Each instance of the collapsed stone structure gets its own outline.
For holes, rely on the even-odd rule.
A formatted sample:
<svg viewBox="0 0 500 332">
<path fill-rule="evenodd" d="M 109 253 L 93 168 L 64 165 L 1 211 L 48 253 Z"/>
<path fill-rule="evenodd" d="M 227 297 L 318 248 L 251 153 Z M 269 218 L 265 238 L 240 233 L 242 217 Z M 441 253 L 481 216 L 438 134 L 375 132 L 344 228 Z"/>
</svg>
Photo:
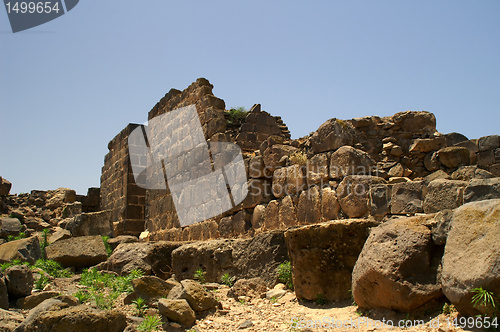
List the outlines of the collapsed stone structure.
<svg viewBox="0 0 500 332">
<path fill-rule="evenodd" d="M 183 91 L 172 89 L 148 113 L 148 120 L 184 106 L 195 104 L 207 142 L 235 142 L 242 149 L 247 171 L 249 193 L 246 199 L 234 209 L 212 219 L 183 228 L 179 224 L 171 195 L 167 190 L 146 190 L 136 185 L 132 174 L 127 140 L 130 133 L 138 125 L 130 124 L 109 143 L 101 178 L 101 210 L 111 210 L 115 234 L 137 235 L 147 229 L 151 240 L 200 240 L 220 238 L 249 237 L 266 230 L 281 229 L 329 220 L 372 216 L 378 220 L 388 216 L 440 211 L 447 208 L 455 208 L 471 200 L 474 185 L 462 181 L 477 177 L 488 178 L 500 175 L 500 141 L 497 135 L 470 140 L 458 133 L 442 134 L 437 132 L 435 115 L 424 111 L 406 111 L 387 117 L 370 116 L 348 120 L 330 119 L 308 136 L 291 141 L 289 131 L 281 119 L 261 110 L 260 105 L 255 105 L 241 121 L 232 121 L 223 101 L 212 94 L 212 85 L 205 79 L 200 78 Z"/>
</svg>

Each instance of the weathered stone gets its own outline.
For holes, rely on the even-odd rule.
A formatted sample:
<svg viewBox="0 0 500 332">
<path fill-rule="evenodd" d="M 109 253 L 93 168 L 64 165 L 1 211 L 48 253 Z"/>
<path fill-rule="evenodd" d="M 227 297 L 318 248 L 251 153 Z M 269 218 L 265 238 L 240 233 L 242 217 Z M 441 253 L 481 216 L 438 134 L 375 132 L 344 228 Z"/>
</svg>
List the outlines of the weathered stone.
<svg viewBox="0 0 500 332">
<path fill-rule="evenodd" d="M 266 298 L 270 300 L 274 299 L 278 299 L 282 297 L 287 293 L 285 290 L 277 289 L 273 289 L 266 292 Z"/>
<path fill-rule="evenodd" d="M 435 171 L 439 170 L 440 166 L 440 163 L 438 159 L 438 155 L 436 151 L 435 151 L 427 154 L 424 158 L 424 165 L 427 170 L 433 172 L 431 171 Z"/>
<path fill-rule="evenodd" d="M 462 147 L 464 147 L 468 149 L 470 154 L 470 163 L 472 164 L 476 164 L 477 162 L 477 155 L 476 155 L 478 151 L 478 140 L 476 139 L 472 139 L 470 140 L 469 140 L 457 143 L 453 146 Z"/>
<path fill-rule="evenodd" d="M 162 315 L 173 321 L 181 324 L 185 326 L 189 326 L 193 324 L 196 319 L 195 312 L 191 308 L 188 303 L 185 299 L 171 300 L 173 299 L 160 299 L 158 302 L 158 309 Z"/>
<path fill-rule="evenodd" d="M 384 217 L 389 211 L 390 203 L 391 191 L 391 187 L 385 184 L 378 184 L 370 187 L 369 195 L 370 215 L 380 218 Z"/>
<path fill-rule="evenodd" d="M 471 289 L 481 287 L 496 294 L 500 294 L 500 241 L 500 199 L 465 204 L 454 211 L 442 261 L 442 268 L 441 281 L 444 294 L 457 308 L 463 315 L 474 316 L 481 313 L 491 316 L 494 308 L 481 306 L 477 308 L 473 306 Z"/>
<path fill-rule="evenodd" d="M 108 243 L 113 251 L 115 249 L 121 244 L 124 243 L 136 243 L 139 241 L 137 237 L 129 235 L 121 235 L 114 238 L 112 238 L 108 239 Z"/>
<path fill-rule="evenodd" d="M 337 195 L 342 211 L 351 218 L 361 217 L 367 215 L 369 211 L 369 193 L 371 185 L 386 184 L 387 182 L 383 179 L 379 177 L 367 175 L 349 175 L 340 183 L 337 189 Z"/>
<path fill-rule="evenodd" d="M 500 177 L 500 163 L 496 163 L 489 166 L 489 171 L 496 177 Z"/>
<path fill-rule="evenodd" d="M 448 146 L 452 146 L 458 143 L 463 142 L 468 140 L 468 138 L 464 135 L 456 132 L 452 132 L 445 135 L 443 136 L 447 139 L 446 140 Z"/>
<path fill-rule="evenodd" d="M 316 300 L 319 293 L 327 300 L 335 300 L 346 299 L 350 298 L 351 280 L 351 273 L 367 237 L 369 228 L 375 226 L 374 222 L 363 220 L 337 220 L 291 229 L 284 234 L 293 271 L 293 280 L 294 288 L 297 298 L 301 299 Z"/>
<path fill-rule="evenodd" d="M 259 234 L 250 239 L 219 240 L 215 240 L 207 242 L 197 242 L 183 245 L 172 252 L 172 263 L 173 271 L 177 280 L 181 280 L 193 278 L 195 271 L 201 268 L 205 273 L 206 282 L 219 282 L 221 277 L 225 273 L 238 278 L 250 278 L 259 276 L 269 284 L 274 284 L 277 279 L 276 267 L 282 262 L 288 259 L 284 239 L 283 232 L 279 231 L 273 231 Z"/>
<path fill-rule="evenodd" d="M 20 231 L 21 233 L 22 227 L 20 220 L 16 218 L 10 218 L 6 217 L 4 218 L 0 218 L 0 237 L 5 237 L 5 238 L 9 235 L 18 235 Z"/>
<path fill-rule="evenodd" d="M 427 153 L 432 151 L 436 151 L 440 149 L 446 145 L 446 138 L 443 136 L 438 136 L 438 137 L 426 139 L 415 139 L 411 144 L 409 148 L 409 152 L 412 153 Z"/>
<path fill-rule="evenodd" d="M 399 183 L 394 185 L 392 189 L 391 204 L 391 214 L 411 214 L 416 213 L 423 212 L 423 181 L 411 181 L 413 182 Z"/>
<path fill-rule="evenodd" d="M 80 202 L 75 202 L 73 203 L 67 203 L 65 204 L 61 213 L 61 217 L 64 218 L 72 218 L 78 215 L 82 214 L 82 203 Z"/>
<path fill-rule="evenodd" d="M 398 163 L 388 171 L 387 175 L 390 177 L 402 177 L 404 174 L 404 167 L 399 163 Z"/>
<path fill-rule="evenodd" d="M 9 303 L 8 292 L 6 284 L 6 280 L 3 275 L 1 271 L 0 272 L 0 309 L 3 309 L 8 310 L 9 308 Z"/>
<path fill-rule="evenodd" d="M 435 115 L 431 113 L 426 111 L 407 111 L 403 112 L 399 112 L 392 116 L 392 118 L 395 124 L 400 126 L 404 131 L 414 133 L 423 133 L 421 132 L 434 133 L 436 130 L 436 120 Z"/>
<path fill-rule="evenodd" d="M 442 180 L 438 179 L 433 181 L 428 185 L 423 207 L 425 213 L 434 213 L 446 209 L 453 209 L 463 204 L 463 196 L 464 190 L 468 183 L 466 181 L 452 180 Z"/>
<path fill-rule="evenodd" d="M 477 154 L 477 164 L 482 167 L 486 167 L 494 163 L 495 163 L 495 155 L 494 150 L 488 150 L 484 151 L 479 151 Z"/>
<path fill-rule="evenodd" d="M 132 280 L 132 285 L 136 296 L 140 297 L 149 302 L 153 300 L 158 299 L 163 297 L 167 297 L 171 289 L 180 284 L 170 280 L 166 280 L 166 281 L 154 276 L 144 276 L 139 278 Z"/>
<path fill-rule="evenodd" d="M 375 166 L 376 164 L 372 158 L 364 151 L 348 146 L 342 146 L 332 154 L 330 161 L 330 178 L 339 179 L 349 175 L 376 175 L 376 170 Z"/>
<path fill-rule="evenodd" d="M 297 220 L 299 225 L 311 224 L 319 222 L 321 219 L 321 198 L 317 186 L 313 186 L 307 190 L 301 192 L 299 199 L 297 210 Z"/>
<path fill-rule="evenodd" d="M 431 232 L 428 227 L 421 224 L 432 216 L 401 218 L 384 223 L 372 230 L 354 267 L 352 274 L 352 291 L 354 299 L 360 308 L 382 308 L 407 312 L 411 311 L 433 299 L 438 298 L 442 295 L 439 283 L 437 279 L 437 270 L 440 256 L 439 251 L 434 248 L 431 238 Z M 432 254 L 439 256 L 436 260 Z"/>
<path fill-rule="evenodd" d="M 12 186 L 11 182 L 1 177 L 0 178 L 0 196 L 5 196 L 9 195 L 10 190 Z"/>
<path fill-rule="evenodd" d="M 284 163 L 281 161 L 284 156 L 289 156 L 298 149 L 290 145 L 276 144 L 273 145 L 268 147 L 263 153 L 263 160 L 266 167 L 269 171 L 274 171 L 278 167 L 284 166 Z"/>
<path fill-rule="evenodd" d="M 45 300 L 41 303 L 29 311 L 28 316 L 24 320 L 15 330 L 15 332 L 23 332 L 31 330 L 35 332 L 35 321 L 44 313 L 51 311 L 56 311 L 60 310 L 69 306 L 69 304 L 65 302 L 60 299 L 54 298 L 49 299 Z"/>
<path fill-rule="evenodd" d="M 211 293 L 206 290 L 200 283 L 190 279 L 180 281 L 184 291 L 184 297 L 187 301 L 192 309 L 196 312 L 200 312 L 211 309 L 217 306 L 218 302 Z"/>
<path fill-rule="evenodd" d="M 442 170 L 438 170 L 428 175 L 424 178 L 424 183 L 427 185 L 431 182 L 438 179 L 443 180 L 447 180 L 452 178 L 447 173 Z"/>
<path fill-rule="evenodd" d="M 256 206 L 253 212 L 251 223 L 252 223 L 252 227 L 256 232 L 261 230 L 261 228 L 264 224 L 265 212 L 266 206 L 262 204 Z"/>
<path fill-rule="evenodd" d="M 243 209 L 247 209 L 252 208 L 259 204 L 267 202 L 271 199 L 271 182 L 265 179 L 250 179 L 248 182 L 248 193 L 245 199 L 242 204 Z"/>
<path fill-rule="evenodd" d="M 48 191 L 47 194 L 47 199 L 46 206 L 51 209 L 55 209 L 55 208 L 63 206 L 64 203 L 71 203 L 75 202 L 76 198 L 76 193 L 74 190 L 66 188 L 57 188 L 59 189 Z"/>
<path fill-rule="evenodd" d="M 24 318 L 23 314 L 16 312 L 12 311 L 4 310 L 0 308 L 0 331 L 14 331 L 18 325 L 22 322 Z"/>
<path fill-rule="evenodd" d="M 43 292 L 35 293 L 31 295 L 25 297 L 19 298 L 16 302 L 16 306 L 22 309 L 31 309 L 37 306 L 44 301 L 51 298 L 59 296 L 60 293 L 55 291 L 45 291 Z"/>
<path fill-rule="evenodd" d="M 436 223 L 432 229 L 432 238 L 433 242 L 437 245 L 445 245 L 449 231 L 452 218 L 453 210 L 442 210 L 435 215 L 434 219 Z"/>
<path fill-rule="evenodd" d="M 13 299 L 30 295 L 33 287 L 33 274 L 31 270 L 28 266 L 24 265 L 16 265 L 6 269 L 5 272 L 7 282 L 6 282 L 8 294 L 10 299 Z"/>
<path fill-rule="evenodd" d="M 228 296 L 233 298 L 237 300 L 241 296 L 247 296 L 251 298 L 261 298 L 263 294 L 267 291 L 267 286 L 263 279 L 259 277 L 247 279 L 241 279 L 237 280 L 230 290 L 228 292 Z"/>
<path fill-rule="evenodd" d="M 346 145 L 352 145 L 354 136 L 354 129 L 351 124 L 345 121 L 333 118 L 324 123 L 314 132 L 310 138 L 311 145 L 314 152 L 317 153 L 334 150 Z"/>
<path fill-rule="evenodd" d="M 325 153 L 320 153 L 322 154 L 317 154 L 308 160 L 307 165 L 306 173 L 307 181 L 307 185 L 310 186 L 316 184 L 325 182 L 329 176 L 329 171 L 328 167 L 329 161 L 328 155 Z"/>
<path fill-rule="evenodd" d="M 404 153 L 404 152 L 401 146 L 397 145 L 395 145 L 391 148 L 390 153 L 390 155 L 398 157 L 402 156 Z"/>
<path fill-rule="evenodd" d="M 321 209 L 322 221 L 334 220 L 338 218 L 341 208 L 336 195 L 335 191 L 328 187 L 326 187 L 321 190 Z"/>
<path fill-rule="evenodd" d="M 112 223 L 111 219 L 112 215 L 112 210 L 107 210 L 98 212 L 81 214 L 76 216 L 66 225 L 66 229 L 70 231 L 73 236 L 85 236 L 98 235 L 107 236 L 111 237 L 114 236 Z"/>
<path fill-rule="evenodd" d="M 48 241 L 49 243 L 53 243 L 57 241 L 67 239 L 71 237 L 71 233 L 69 230 L 63 229 L 60 227 L 56 227 L 53 233 L 49 236 Z"/>
<path fill-rule="evenodd" d="M 66 331 L 79 332 L 96 331 L 119 332 L 123 331 L 127 324 L 125 314 L 117 310 L 100 310 L 84 305 L 80 305 L 67 308 L 60 310 L 52 310 L 42 313 L 29 324 L 24 327 L 24 332 L 61 332 Z"/>
<path fill-rule="evenodd" d="M 46 250 L 47 259 L 53 260 L 59 263 L 64 267 L 74 267 L 79 268 L 92 266 L 107 260 L 107 253 L 101 236 L 80 236 L 58 241 L 49 245 Z"/>
<path fill-rule="evenodd" d="M 17 240 L 11 241 L 0 245 L 0 263 L 9 262 L 13 260 L 19 260 L 28 262 L 33 265 L 37 260 L 42 258 L 42 254 L 38 238 L 35 236 L 31 236 L 33 237 Z"/>
<path fill-rule="evenodd" d="M 274 197 L 281 198 L 287 195 L 292 195 L 298 193 L 303 190 L 306 186 L 306 179 L 301 166 L 297 165 L 292 165 L 292 166 L 280 168 L 274 171 L 273 178 L 272 190 Z"/>
<path fill-rule="evenodd" d="M 478 149 L 480 152 L 484 151 L 493 150 L 500 147 L 500 136 L 498 135 L 489 135 L 491 136 L 486 136 L 479 138 L 478 143 Z"/>
<path fill-rule="evenodd" d="M 470 154 L 468 149 L 463 147 L 446 147 L 438 151 L 438 158 L 441 164 L 449 168 L 455 168 L 466 165 L 470 165 Z"/>
<path fill-rule="evenodd" d="M 279 213 L 278 217 L 279 221 L 279 225 L 285 229 L 292 227 L 297 225 L 297 212 L 293 202 L 292 197 L 288 195 L 289 196 L 285 196 L 279 205 Z M 255 210 L 254 213 L 255 215 Z"/>
<path fill-rule="evenodd" d="M 485 170 L 478 167 L 478 166 L 473 165 L 471 166 L 463 166 L 461 167 L 451 174 L 451 178 L 455 180 L 458 180 L 469 181 L 475 178 L 480 179 L 484 179 L 496 177 L 493 174 Z"/>
<path fill-rule="evenodd" d="M 497 178 L 481 179 L 474 179 L 470 180 L 469 185 L 465 188 L 464 195 L 464 203 L 466 203 L 483 200 L 496 199 L 500 198 L 500 178 L 496 177 Z"/>
<path fill-rule="evenodd" d="M 257 178 L 266 177 L 265 166 L 264 161 L 262 156 L 255 156 L 249 159 L 249 176 L 252 178 Z"/>
<path fill-rule="evenodd" d="M 264 225 L 263 225 L 265 230 L 271 230 L 280 229 L 279 214 L 279 202 L 276 200 L 271 200 L 266 207 L 264 215 Z"/>
</svg>

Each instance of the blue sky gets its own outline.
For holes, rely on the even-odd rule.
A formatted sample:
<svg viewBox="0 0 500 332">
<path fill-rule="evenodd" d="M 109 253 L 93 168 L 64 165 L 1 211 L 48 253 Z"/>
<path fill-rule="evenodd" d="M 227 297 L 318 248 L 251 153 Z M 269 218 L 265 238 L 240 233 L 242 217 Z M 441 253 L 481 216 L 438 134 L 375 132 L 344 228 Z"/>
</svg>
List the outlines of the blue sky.
<svg viewBox="0 0 500 332">
<path fill-rule="evenodd" d="M 88 187 L 98 186 L 108 142 L 130 122 L 141 123 L 147 121 L 147 113 L 171 87 L 183 89 L 199 77 L 206 77 L 214 86 L 214 94 L 226 101 L 226 107 L 246 106 L 261 103 L 264 110 L 282 117 L 295 138 L 306 135 L 328 119 L 334 117 L 345 119 L 368 115 L 384 116 L 407 110 L 427 110 L 436 114 L 439 132 L 460 132 L 471 138 L 500 133 L 500 0 L 436 0 L 250 1 L 110 1 L 82 0 L 72 11 L 57 19 L 24 32 L 12 34 L 5 10 L 0 8 L 0 174 L 14 184 L 11 192 L 28 192 L 34 189 L 46 190 L 64 186 L 85 194 Z"/>
</svg>

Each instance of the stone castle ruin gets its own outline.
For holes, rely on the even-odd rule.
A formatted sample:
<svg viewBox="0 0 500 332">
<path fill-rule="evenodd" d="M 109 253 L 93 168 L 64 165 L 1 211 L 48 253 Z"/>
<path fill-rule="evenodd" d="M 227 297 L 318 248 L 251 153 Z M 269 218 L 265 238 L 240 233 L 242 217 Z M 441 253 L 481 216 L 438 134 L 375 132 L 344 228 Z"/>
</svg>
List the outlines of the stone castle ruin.
<svg viewBox="0 0 500 332">
<path fill-rule="evenodd" d="M 101 178 L 101 210 L 111 210 L 112 219 L 115 235 L 137 235 L 146 230 L 151 240 L 183 241 L 246 237 L 270 230 L 283 230 L 294 226 L 307 225 L 329 220 L 368 217 L 378 220 L 392 216 L 435 212 L 456 207 L 475 199 L 474 185 L 466 182 L 473 178 L 491 178 L 500 175 L 500 144 L 498 135 L 469 139 L 458 133 L 442 134 L 437 132 L 435 115 L 424 111 L 406 111 L 387 117 L 369 116 L 348 120 L 330 119 L 308 136 L 292 140 L 288 129 L 281 119 L 262 110 L 260 105 L 255 105 L 242 118 L 232 118 L 230 112 L 226 111 L 224 101 L 212 94 L 213 87 L 206 79 L 200 78 L 183 91 L 172 89 L 149 112 L 147 120 L 185 106 L 195 104 L 207 142 L 234 142 L 242 149 L 247 172 L 249 193 L 241 204 L 221 215 L 181 229 L 169 190 L 143 189 L 136 184 L 132 173 L 128 144 L 128 136 L 138 125 L 130 124 L 109 142 Z"/>
</svg>

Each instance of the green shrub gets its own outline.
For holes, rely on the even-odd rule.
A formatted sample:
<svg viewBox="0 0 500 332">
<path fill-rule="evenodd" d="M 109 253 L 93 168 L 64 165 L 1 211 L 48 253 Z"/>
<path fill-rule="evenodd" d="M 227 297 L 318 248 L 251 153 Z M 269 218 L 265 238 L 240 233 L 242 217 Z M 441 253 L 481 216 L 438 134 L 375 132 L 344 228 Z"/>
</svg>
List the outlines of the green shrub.
<svg viewBox="0 0 500 332">
<path fill-rule="evenodd" d="M 202 268 L 195 270 L 194 276 L 193 276 L 195 280 L 197 280 L 202 284 L 206 282 L 205 273 Z"/>
<path fill-rule="evenodd" d="M 111 247 L 108 242 L 109 238 L 109 236 L 102 236 L 102 239 L 106 249 L 107 255 L 109 257 L 110 257 L 113 251 Z"/>
<path fill-rule="evenodd" d="M 71 277 L 73 274 L 68 270 L 70 269 L 65 269 L 57 262 L 52 260 L 48 260 L 40 259 L 35 262 L 34 266 L 35 268 L 39 268 L 44 271 L 51 276 L 57 278 L 64 278 Z"/>
<path fill-rule="evenodd" d="M 148 307 L 145 300 L 141 297 L 140 297 L 133 301 L 132 300 L 132 304 L 136 307 L 136 312 L 138 316 L 143 316 L 145 311 Z"/>
<path fill-rule="evenodd" d="M 225 273 L 221 278 L 221 283 L 226 285 L 230 287 L 232 287 L 235 281 L 235 277 L 234 276 L 230 276 L 229 273 Z"/>
<path fill-rule="evenodd" d="M 43 258 L 46 258 L 46 252 L 45 248 L 49 245 L 48 238 L 48 234 L 49 236 L 50 230 L 46 228 L 44 229 L 43 230 L 43 241 L 40 245 L 40 246 L 42 253 Z"/>
<path fill-rule="evenodd" d="M 73 294 L 73 296 L 75 296 L 79 300 L 81 304 L 82 304 L 86 302 L 90 299 L 91 295 L 88 291 L 84 290 L 80 290 Z"/>
<path fill-rule="evenodd" d="M 243 121 L 249 113 L 244 107 L 236 107 L 238 108 L 233 108 L 225 112 L 228 120 L 228 124 L 233 125 L 241 125 Z"/>
<path fill-rule="evenodd" d="M 44 287 L 50 282 L 48 278 L 45 274 L 41 273 L 39 278 L 35 281 L 34 288 L 38 290 L 43 290 Z"/>
<path fill-rule="evenodd" d="M 278 274 L 278 280 L 283 283 L 291 290 L 293 290 L 293 284 L 292 269 L 291 264 L 288 260 L 278 266 L 277 270 Z"/>
<path fill-rule="evenodd" d="M 484 308 L 487 312 L 488 315 L 497 316 L 500 314 L 499 307 L 500 305 L 498 297 L 492 292 L 479 287 L 480 288 L 475 288 L 470 291 L 474 294 L 471 301 L 474 307 L 479 309 Z"/>
<path fill-rule="evenodd" d="M 13 261 L 0 264 L 0 269 L 1 267 L 2 272 L 6 270 L 7 268 L 18 265 L 25 265 L 29 266 L 29 264 L 28 262 L 24 262 L 20 260 L 15 259 Z"/>
<path fill-rule="evenodd" d="M 157 315 L 146 315 L 144 319 L 137 329 L 140 331 L 150 332 L 157 331 L 159 330 L 162 324 L 161 318 Z"/>
</svg>

